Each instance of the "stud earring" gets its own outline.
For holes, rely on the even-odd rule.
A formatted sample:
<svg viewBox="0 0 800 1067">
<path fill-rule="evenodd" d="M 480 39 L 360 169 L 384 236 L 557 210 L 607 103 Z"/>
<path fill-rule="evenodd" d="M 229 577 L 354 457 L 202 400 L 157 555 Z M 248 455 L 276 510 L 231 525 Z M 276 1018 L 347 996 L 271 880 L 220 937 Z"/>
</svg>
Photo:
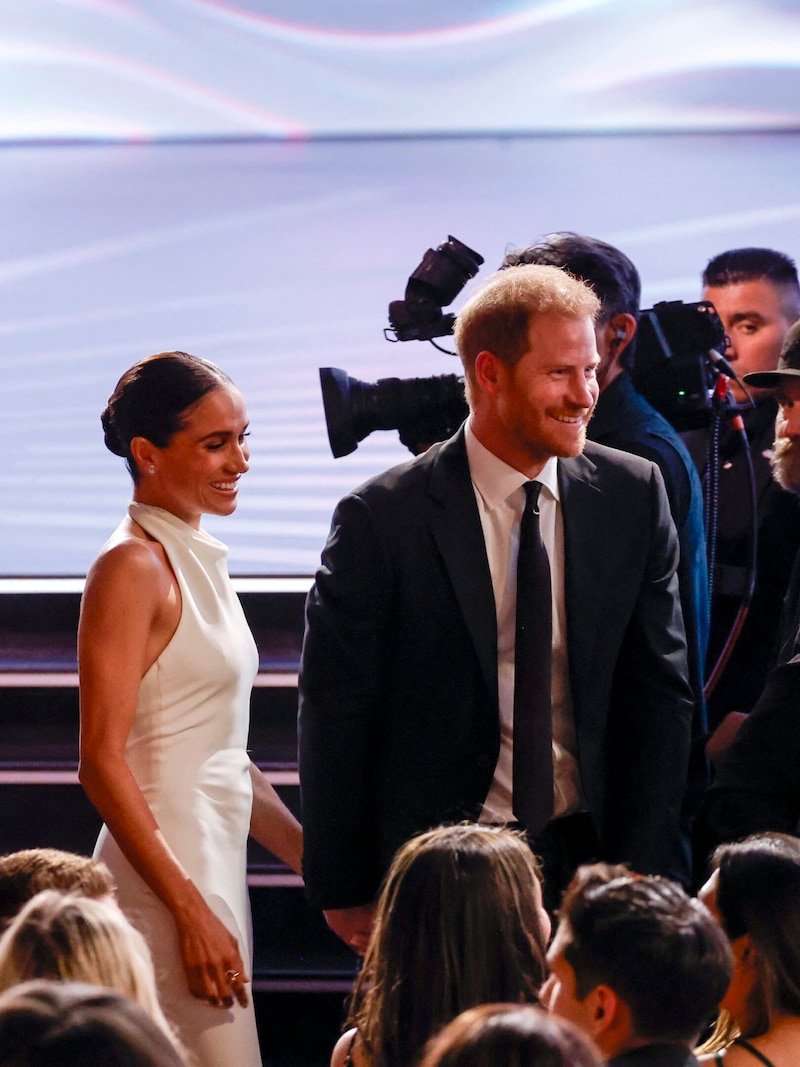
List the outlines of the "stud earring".
<svg viewBox="0 0 800 1067">
<path fill-rule="evenodd" d="M 150 464 L 149 469 L 149 473 L 152 475 L 156 473 L 156 468 L 154 464 Z"/>
</svg>

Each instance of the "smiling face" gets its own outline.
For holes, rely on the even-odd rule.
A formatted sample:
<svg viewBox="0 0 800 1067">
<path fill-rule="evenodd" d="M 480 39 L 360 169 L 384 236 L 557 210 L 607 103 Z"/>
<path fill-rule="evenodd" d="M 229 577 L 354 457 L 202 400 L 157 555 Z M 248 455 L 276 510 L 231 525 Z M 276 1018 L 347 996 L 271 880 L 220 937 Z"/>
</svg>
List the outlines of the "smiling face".
<svg viewBox="0 0 800 1067">
<path fill-rule="evenodd" d="M 134 499 L 165 509 L 195 528 L 199 527 L 201 514 L 228 515 L 236 509 L 240 476 L 249 469 L 249 449 L 247 443 L 248 418 L 243 398 L 237 389 L 229 383 L 222 383 L 182 413 L 182 428 L 174 433 L 165 448 L 157 448 L 143 438 L 135 438 L 132 443 L 142 475 L 136 483 Z"/>
<path fill-rule="evenodd" d="M 599 362 L 593 325 L 589 316 L 577 318 L 545 313 L 533 319 L 528 332 L 528 350 L 514 365 L 508 366 L 491 352 L 482 352 L 475 361 L 479 390 L 473 409 L 473 428 L 478 438 L 490 451 L 530 478 L 536 476 L 550 457 L 573 457 L 583 452 L 588 423 L 598 396 L 597 369 Z"/>
</svg>

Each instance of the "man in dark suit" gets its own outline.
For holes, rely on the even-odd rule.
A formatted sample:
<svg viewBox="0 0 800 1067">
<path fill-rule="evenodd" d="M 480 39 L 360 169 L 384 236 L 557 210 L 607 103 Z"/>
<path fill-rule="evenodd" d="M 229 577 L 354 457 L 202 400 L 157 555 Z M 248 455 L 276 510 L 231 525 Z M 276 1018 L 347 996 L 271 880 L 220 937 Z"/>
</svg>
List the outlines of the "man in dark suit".
<svg viewBox="0 0 800 1067">
<path fill-rule="evenodd" d="M 502 265 L 508 268 L 533 263 L 560 267 L 590 285 L 602 304 L 595 328 L 599 362 L 597 374 L 600 395 L 586 434 L 589 440 L 644 457 L 657 464 L 663 477 L 679 542 L 678 578 L 688 650 L 689 676 L 695 696 L 692 754 L 685 807 L 686 820 L 692 820 L 708 785 L 708 768 L 704 748 L 708 731 L 704 693 L 704 678 L 710 608 L 703 492 L 697 468 L 675 428 L 635 390 L 631 373 L 635 366 L 636 335 L 640 310 L 641 282 L 636 266 L 622 251 L 598 239 L 566 230 L 541 236 L 532 246 L 507 252 Z"/>
<path fill-rule="evenodd" d="M 597 394 L 594 322 L 599 303 L 589 288 L 555 267 L 526 266 L 494 275 L 466 304 L 456 320 L 456 343 L 464 365 L 470 417 L 453 438 L 360 487 L 340 502 L 308 602 L 300 681 L 300 768 L 305 840 L 304 872 L 310 899 L 324 909 L 330 926 L 356 947 L 364 945 L 377 888 L 396 848 L 415 833 L 443 821 L 466 818 L 516 823 L 513 744 L 517 549 L 528 481 L 542 483 L 537 511 L 552 576 L 552 663 L 547 731 L 552 728 L 551 818 L 544 827 L 526 827 L 545 863 L 545 883 L 553 895 L 579 863 L 594 856 L 628 861 L 639 870 L 688 877 L 688 854 L 679 823 L 688 759 L 692 705 L 676 575 L 677 541 L 660 472 L 650 462 L 584 441 Z"/>
</svg>

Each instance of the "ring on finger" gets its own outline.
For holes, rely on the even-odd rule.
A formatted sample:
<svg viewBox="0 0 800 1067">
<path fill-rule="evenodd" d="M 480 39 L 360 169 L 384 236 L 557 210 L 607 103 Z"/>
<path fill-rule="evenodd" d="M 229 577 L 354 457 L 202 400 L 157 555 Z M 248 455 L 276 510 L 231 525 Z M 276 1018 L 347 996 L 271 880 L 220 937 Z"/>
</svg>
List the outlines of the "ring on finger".
<svg viewBox="0 0 800 1067">
<path fill-rule="evenodd" d="M 225 972 L 225 977 L 229 984 L 232 984 L 240 978 L 240 972 L 230 969 Z"/>
</svg>

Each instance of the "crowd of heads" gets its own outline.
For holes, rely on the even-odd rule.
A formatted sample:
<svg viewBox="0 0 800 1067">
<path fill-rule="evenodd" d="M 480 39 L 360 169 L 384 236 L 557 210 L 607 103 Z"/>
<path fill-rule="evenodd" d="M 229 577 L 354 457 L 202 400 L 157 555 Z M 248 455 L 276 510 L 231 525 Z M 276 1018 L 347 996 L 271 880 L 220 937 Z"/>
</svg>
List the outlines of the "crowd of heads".
<svg viewBox="0 0 800 1067">
<path fill-rule="evenodd" d="M 777 1012 L 800 1019 L 800 840 L 783 834 L 764 834 L 717 849 L 699 900 L 669 880 L 597 863 L 579 869 L 562 898 L 554 937 L 542 901 L 541 872 L 524 834 L 503 827 L 463 824 L 430 830 L 401 846 L 384 881 L 371 937 L 352 994 L 348 1021 L 369 1067 L 596 1067 L 607 1058 L 654 1042 L 722 1049 L 737 1035 L 754 1038 L 768 1031 Z M 103 864 L 52 849 L 33 849 L 0 858 L 0 1065 L 49 1067 L 87 1062 L 158 1067 L 186 1062 L 160 1007 L 149 947 L 114 904 L 112 880 Z M 454 328 L 471 405 L 477 400 L 476 361 L 487 350 L 511 368 L 529 351 L 531 324 L 535 318 L 587 319 L 630 356 L 641 291 L 639 275 L 628 257 L 605 242 L 562 231 L 506 255 L 502 268 L 463 306 Z M 703 274 L 705 295 L 716 303 L 742 371 L 765 375 L 764 385 L 800 376 L 800 303 L 797 270 L 790 258 L 768 249 L 743 248 L 713 258 Z M 141 437 L 164 449 L 194 405 L 229 379 L 212 364 L 180 351 L 142 359 L 121 378 L 101 418 L 108 448 L 126 460 L 135 482 L 142 476 L 130 442 Z M 762 349 L 744 340 L 736 353 L 738 325 L 754 312 L 736 302 L 743 286 L 768 287 L 775 307 L 764 313 Z M 800 488 L 785 450 L 777 450 L 776 472 L 789 488 Z M 787 335 L 777 379 L 774 337 Z"/>
<path fill-rule="evenodd" d="M 0 925 L 0 1067 L 67 1067 L 94 1061 L 114 1067 L 169 1067 L 185 1063 L 183 1049 L 161 1010 L 151 953 L 143 937 L 130 923 L 116 904 L 114 883 L 106 866 L 99 861 L 53 848 L 32 848 L 0 857 Z"/>
</svg>

